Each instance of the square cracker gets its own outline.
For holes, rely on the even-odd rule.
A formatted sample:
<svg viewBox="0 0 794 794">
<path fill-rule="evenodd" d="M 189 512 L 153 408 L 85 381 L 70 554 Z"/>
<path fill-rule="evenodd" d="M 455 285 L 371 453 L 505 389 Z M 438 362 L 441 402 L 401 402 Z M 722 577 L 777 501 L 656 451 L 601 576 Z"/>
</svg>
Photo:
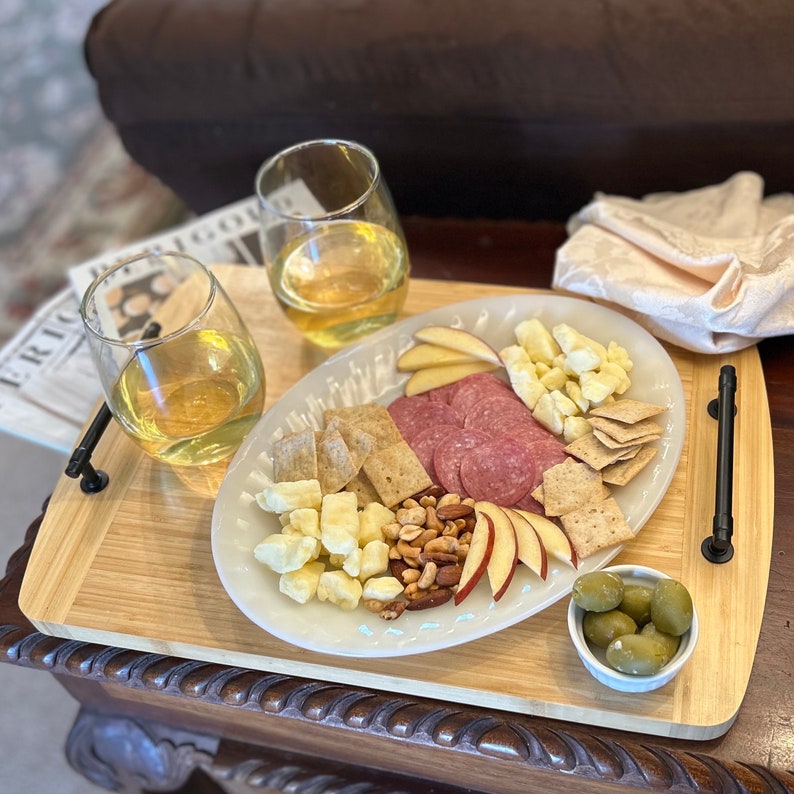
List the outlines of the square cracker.
<svg viewBox="0 0 794 794">
<path fill-rule="evenodd" d="M 611 496 L 603 500 L 586 505 L 561 517 L 563 528 L 573 544 L 580 559 L 585 558 L 599 551 L 633 539 L 634 535 L 616 501 Z"/>
<path fill-rule="evenodd" d="M 663 428 L 651 419 L 640 420 L 631 424 L 617 420 L 595 416 L 588 419 L 592 427 L 605 433 L 618 442 L 631 442 L 646 435 L 661 435 Z"/>
<path fill-rule="evenodd" d="M 418 458 L 405 441 L 401 441 L 388 447 L 372 452 L 364 462 L 363 470 L 376 490 L 382 503 L 391 509 L 405 499 L 430 487 L 433 483 Z"/>
<path fill-rule="evenodd" d="M 339 430 L 332 429 L 324 431 L 317 445 L 317 461 L 318 477 L 323 495 L 338 492 L 355 476 L 359 469 L 354 460 Z"/>
<path fill-rule="evenodd" d="M 657 450 L 651 447 L 642 447 L 635 457 L 625 460 L 620 460 L 602 469 L 602 479 L 607 483 L 620 486 L 625 485 L 629 482 L 655 457 Z"/>
<path fill-rule="evenodd" d="M 360 427 L 346 422 L 338 416 L 334 416 L 326 426 L 325 432 L 338 431 L 345 441 L 357 470 L 361 468 L 366 457 L 377 446 L 375 437 Z"/>
<path fill-rule="evenodd" d="M 588 464 L 567 458 L 565 461 L 552 467 L 545 472 L 543 478 L 543 505 L 546 516 L 561 516 L 594 501 L 600 501 L 609 495 L 609 489 L 603 484 L 601 475 Z"/>
<path fill-rule="evenodd" d="M 617 441 L 608 434 L 594 427 L 593 430 L 593 435 L 601 441 L 606 446 L 612 449 L 623 450 L 652 441 L 658 440 L 661 437 L 660 434 L 649 434 L 638 437 L 630 441 L 624 442 Z"/>
<path fill-rule="evenodd" d="M 600 470 L 619 459 L 627 451 L 622 448 L 610 448 L 592 433 L 587 433 L 565 446 L 564 451 L 590 465 L 593 469 Z"/>
<path fill-rule="evenodd" d="M 357 427 L 374 437 L 375 441 L 373 451 L 386 448 L 403 440 L 399 430 L 385 407 L 378 403 L 367 403 L 363 404 L 338 408 L 325 409 L 324 418 L 326 425 L 337 419 L 349 427 Z"/>
<path fill-rule="evenodd" d="M 358 472 L 345 486 L 344 490 L 352 492 L 356 494 L 359 509 L 363 509 L 368 503 L 380 501 L 380 496 L 363 470 Z"/>
<path fill-rule="evenodd" d="M 629 398 L 624 398 L 609 404 L 590 409 L 590 415 L 618 420 L 629 424 L 655 416 L 666 411 L 665 407 L 639 401 Z"/>
<path fill-rule="evenodd" d="M 318 479 L 317 458 L 317 450 L 314 430 L 310 428 L 284 435 L 273 444 L 273 452 L 274 482 L 294 482 L 307 479 Z"/>
</svg>

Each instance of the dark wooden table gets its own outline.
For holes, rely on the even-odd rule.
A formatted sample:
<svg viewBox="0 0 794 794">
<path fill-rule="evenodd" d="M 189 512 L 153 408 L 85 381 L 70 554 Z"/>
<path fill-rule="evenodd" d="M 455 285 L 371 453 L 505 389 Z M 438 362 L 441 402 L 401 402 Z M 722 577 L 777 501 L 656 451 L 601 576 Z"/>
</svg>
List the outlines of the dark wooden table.
<svg viewBox="0 0 794 794">
<path fill-rule="evenodd" d="M 724 737 L 704 742 L 661 739 L 422 699 L 49 637 L 35 631 L 18 609 L 17 597 L 41 516 L 30 525 L 23 545 L 10 560 L 0 589 L 0 660 L 50 672 L 81 703 L 81 710 L 65 746 L 70 762 L 90 779 L 108 789 L 201 792 L 220 791 L 215 781 L 232 780 L 292 794 L 483 791 L 488 792 L 609 791 L 710 792 L 730 794 L 794 792 L 794 649 L 791 602 L 794 577 L 794 336 L 765 341 L 761 347 L 774 435 L 776 522 L 768 593 L 754 669 L 736 722 Z M 560 224 L 406 219 L 405 226 L 417 276 L 549 287 L 555 250 L 566 236 Z"/>
</svg>

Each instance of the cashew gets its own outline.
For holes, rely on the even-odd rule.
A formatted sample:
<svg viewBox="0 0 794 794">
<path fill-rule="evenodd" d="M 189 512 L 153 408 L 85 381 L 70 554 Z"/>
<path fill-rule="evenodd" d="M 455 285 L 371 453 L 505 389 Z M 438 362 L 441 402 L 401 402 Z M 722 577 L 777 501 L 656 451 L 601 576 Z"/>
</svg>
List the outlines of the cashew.
<svg viewBox="0 0 794 794">
<path fill-rule="evenodd" d="M 422 527 L 414 524 L 406 524 L 400 529 L 398 538 L 410 543 L 422 535 L 424 531 Z"/>
<path fill-rule="evenodd" d="M 415 507 L 399 509 L 396 514 L 396 519 L 401 525 L 412 524 L 418 526 L 424 526 L 426 519 L 426 508 L 416 503 Z"/>
<path fill-rule="evenodd" d="M 438 534 L 434 529 L 426 529 L 420 535 L 410 542 L 410 545 L 423 549 L 426 544 L 437 538 Z"/>
<path fill-rule="evenodd" d="M 445 553 L 455 553 L 460 545 L 457 538 L 447 535 L 445 535 L 429 541 L 422 550 L 426 553 L 440 552 Z"/>
<path fill-rule="evenodd" d="M 429 561 L 425 566 L 420 577 L 417 582 L 418 589 L 427 590 L 435 581 L 438 568 L 435 562 Z"/>
<path fill-rule="evenodd" d="M 395 548 L 406 561 L 413 558 L 414 559 L 418 558 L 421 551 L 420 549 L 412 546 L 405 540 L 399 539 Z"/>
</svg>

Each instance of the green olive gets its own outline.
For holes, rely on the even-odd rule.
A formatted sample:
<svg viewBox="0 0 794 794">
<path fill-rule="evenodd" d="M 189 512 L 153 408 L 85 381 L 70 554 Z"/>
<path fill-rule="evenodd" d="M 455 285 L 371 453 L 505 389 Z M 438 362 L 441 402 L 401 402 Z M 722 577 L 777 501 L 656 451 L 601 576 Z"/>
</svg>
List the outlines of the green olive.
<svg viewBox="0 0 794 794">
<path fill-rule="evenodd" d="M 673 657 L 677 651 L 680 644 L 680 637 L 669 634 L 659 631 L 653 622 L 648 622 L 642 629 L 640 634 L 654 638 L 664 648 L 665 654 L 665 660 L 662 664 L 667 664 Z"/>
<path fill-rule="evenodd" d="M 680 636 L 690 628 L 693 617 L 693 605 L 691 596 L 683 584 L 673 579 L 660 579 L 656 584 L 651 601 L 651 618 L 657 629 L 665 633 Z"/>
<path fill-rule="evenodd" d="M 657 640 L 650 636 L 639 634 L 628 634 L 617 638 L 611 642 L 606 651 L 606 657 L 609 664 L 620 672 L 632 675 L 652 675 L 658 672 L 664 664 L 665 658 L 665 650 Z"/>
<path fill-rule="evenodd" d="M 578 576 L 573 585 L 572 596 L 575 603 L 580 607 L 588 611 L 603 612 L 615 609 L 620 603 L 623 597 L 624 587 L 621 577 L 617 573 L 606 571 L 595 571 Z"/>
<path fill-rule="evenodd" d="M 650 605 L 653 592 L 653 588 L 649 586 L 628 584 L 624 586 L 624 596 L 618 608 L 620 610 L 632 618 L 639 628 L 651 621 L 650 612 Z"/>
<path fill-rule="evenodd" d="M 586 612 L 583 619 L 583 633 L 590 642 L 601 648 L 607 648 L 614 638 L 622 635 L 635 633 L 638 629 L 635 621 L 628 615 L 616 609 L 605 612 Z"/>
</svg>

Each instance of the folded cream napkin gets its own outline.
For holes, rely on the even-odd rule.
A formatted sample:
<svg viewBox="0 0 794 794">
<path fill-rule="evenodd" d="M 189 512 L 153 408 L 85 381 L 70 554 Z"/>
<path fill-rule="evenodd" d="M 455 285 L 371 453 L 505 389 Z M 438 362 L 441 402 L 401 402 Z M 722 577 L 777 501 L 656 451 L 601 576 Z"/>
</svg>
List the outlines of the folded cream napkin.
<svg viewBox="0 0 794 794">
<path fill-rule="evenodd" d="M 569 239 L 558 249 L 552 286 L 592 297 L 627 314 L 658 337 L 694 351 L 712 353 L 732 352 L 754 344 L 763 338 L 794 333 L 794 194 L 781 194 L 764 198 L 763 178 L 752 172 L 739 172 L 722 184 L 686 192 L 651 194 L 639 200 L 598 193 L 568 224 Z"/>
</svg>

